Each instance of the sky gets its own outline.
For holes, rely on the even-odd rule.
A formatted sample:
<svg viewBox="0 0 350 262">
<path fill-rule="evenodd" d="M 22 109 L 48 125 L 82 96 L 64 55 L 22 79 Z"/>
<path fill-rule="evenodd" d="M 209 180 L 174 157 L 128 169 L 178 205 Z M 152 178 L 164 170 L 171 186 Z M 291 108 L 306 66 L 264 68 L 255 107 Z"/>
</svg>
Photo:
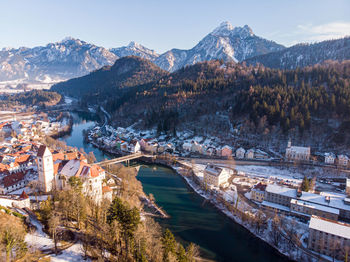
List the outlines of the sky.
<svg viewBox="0 0 350 262">
<path fill-rule="evenodd" d="M 213 30 L 223 21 L 228 21 L 234 26 L 249 25 L 255 34 L 262 37 L 287 46 L 302 42 L 317 42 L 322 40 L 339 38 L 350 34 L 350 0 L 213 0 L 125 0 L 121 1 L 117 0 L 0 0 L 0 47 L 13 47 L 17 48 L 21 46 L 31 47 L 59 41 L 68 36 L 81 39 L 87 42 L 108 48 L 124 46 L 133 41 L 162 53 L 172 48 L 189 49 L 195 45 L 206 35 Z"/>
</svg>

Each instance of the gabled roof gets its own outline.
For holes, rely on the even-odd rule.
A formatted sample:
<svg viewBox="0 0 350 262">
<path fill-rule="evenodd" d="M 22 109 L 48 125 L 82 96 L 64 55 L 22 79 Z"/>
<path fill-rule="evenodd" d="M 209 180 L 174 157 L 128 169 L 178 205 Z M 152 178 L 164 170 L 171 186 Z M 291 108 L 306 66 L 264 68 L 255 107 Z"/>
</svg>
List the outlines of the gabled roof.
<svg viewBox="0 0 350 262">
<path fill-rule="evenodd" d="M 45 145 L 40 145 L 40 146 L 38 150 L 37 156 L 39 157 L 43 157 L 47 148 Z"/>
<path fill-rule="evenodd" d="M 334 235 L 339 236 L 346 239 L 350 239 L 350 224 L 343 223 L 323 218 L 319 217 L 313 215 L 310 220 L 309 227 L 309 228 L 328 233 Z"/>
<path fill-rule="evenodd" d="M 23 190 L 20 196 L 20 199 L 25 199 L 29 198 L 27 194 L 26 194 L 24 190 Z"/>
<path fill-rule="evenodd" d="M 7 188 L 18 183 L 20 181 L 24 179 L 25 175 L 25 173 L 23 172 L 19 172 L 11 174 L 3 178 L 2 183 L 5 188 Z"/>
</svg>

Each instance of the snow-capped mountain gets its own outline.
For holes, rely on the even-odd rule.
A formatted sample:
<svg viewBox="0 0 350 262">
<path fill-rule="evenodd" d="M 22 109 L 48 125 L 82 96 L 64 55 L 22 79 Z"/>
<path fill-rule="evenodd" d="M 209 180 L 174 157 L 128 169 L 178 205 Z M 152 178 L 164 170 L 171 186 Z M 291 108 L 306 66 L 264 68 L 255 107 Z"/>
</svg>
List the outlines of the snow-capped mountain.
<svg viewBox="0 0 350 262">
<path fill-rule="evenodd" d="M 274 42 L 262 38 L 255 35 L 250 27 L 246 25 L 242 27 L 234 27 L 228 22 L 223 22 L 209 34 L 200 41 L 196 46 L 189 50 L 172 49 L 159 56 L 155 61 L 156 64 L 162 68 L 169 71 L 174 71 L 186 65 L 194 64 L 198 62 L 216 59 L 222 59 L 225 61 L 237 61 L 239 62 L 251 57 L 276 51 L 283 50 L 285 47 Z"/>
<path fill-rule="evenodd" d="M 147 48 L 133 41 L 129 43 L 129 45 L 123 47 L 115 48 L 110 49 L 110 51 L 119 57 L 131 56 L 132 55 L 147 59 L 151 61 L 154 61 L 159 55 L 153 50 Z"/>
<path fill-rule="evenodd" d="M 64 40 L 46 45 L 32 48 L 4 49 L 0 51 L 0 81 L 5 81 L 23 79 L 27 82 L 35 83 L 36 82 L 54 82 L 60 80 L 84 75 L 105 65 L 112 65 L 118 57 L 107 49 L 87 43 L 78 39 L 70 38 L 65 38 Z"/>
<path fill-rule="evenodd" d="M 267 54 L 247 59 L 246 62 L 249 64 L 254 64 L 259 63 L 264 65 L 267 67 L 285 69 L 294 69 L 300 67 L 310 66 L 321 63 L 327 60 L 334 60 L 341 61 L 345 60 L 350 59 L 350 37 L 345 37 L 345 38 L 333 40 L 329 40 L 317 43 L 311 44 L 298 44 L 280 51 Z"/>
</svg>

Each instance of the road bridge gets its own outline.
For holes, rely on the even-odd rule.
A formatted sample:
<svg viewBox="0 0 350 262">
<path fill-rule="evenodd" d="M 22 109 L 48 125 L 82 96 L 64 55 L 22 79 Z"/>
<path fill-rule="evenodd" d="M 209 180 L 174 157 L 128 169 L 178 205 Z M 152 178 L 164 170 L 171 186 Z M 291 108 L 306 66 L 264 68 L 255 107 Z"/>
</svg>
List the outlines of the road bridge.
<svg viewBox="0 0 350 262">
<path fill-rule="evenodd" d="M 149 155 L 143 154 L 142 152 L 139 152 L 124 156 L 123 156 L 116 158 L 103 161 L 95 163 L 101 166 L 106 166 L 118 163 L 127 162 L 127 164 L 128 164 L 130 160 L 139 159 L 137 158 L 145 157 L 149 157 L 153 158 L 155 156 L 151 155 Z"/>
</svg>

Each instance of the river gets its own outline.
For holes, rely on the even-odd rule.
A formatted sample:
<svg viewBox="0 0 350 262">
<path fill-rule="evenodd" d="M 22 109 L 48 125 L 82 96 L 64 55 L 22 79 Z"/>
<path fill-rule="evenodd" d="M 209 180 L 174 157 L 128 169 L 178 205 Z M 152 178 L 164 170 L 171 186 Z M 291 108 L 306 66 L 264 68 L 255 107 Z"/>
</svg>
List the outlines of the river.
<svg viewBox="0 0 350 262">
<path fill-rule="evenodd" d="M 192 242 L 201 247 L 201 255 L 205 258 L 220 261 L 238 261 L 265 262 L 289 261 L 264 242 L 256 238 L 248 231 L 240 225 L 235 223 L 220 212 L 211 204 L 191 190 L 184 180 L 172 170 L 168 168 L 156 165 L 142 165 L 138 174 L 138 178 L 142 183 L 144 190 L 147 194 L 152 193 L 155 197 L 157 204 L 160 206 L 170 215 L 170 219 L 159 219 L 158 221 L 162 227 L 170 229 L 174 234 L 178 240 L 185 244 Z M 74 124 L 71 134 L 61 138 L 67 145 L 82 148 L 87 152 L 93 151 L 97 160 L 99 161 L 109 157 L 100 150 L 83 141 L 82 131 L 95 125 L 95 120 L 91 115 L 73 113 Z"/>
</svg>

